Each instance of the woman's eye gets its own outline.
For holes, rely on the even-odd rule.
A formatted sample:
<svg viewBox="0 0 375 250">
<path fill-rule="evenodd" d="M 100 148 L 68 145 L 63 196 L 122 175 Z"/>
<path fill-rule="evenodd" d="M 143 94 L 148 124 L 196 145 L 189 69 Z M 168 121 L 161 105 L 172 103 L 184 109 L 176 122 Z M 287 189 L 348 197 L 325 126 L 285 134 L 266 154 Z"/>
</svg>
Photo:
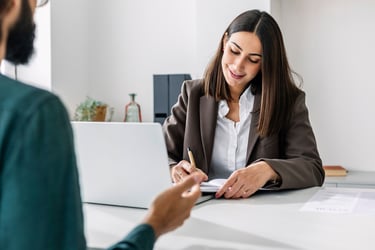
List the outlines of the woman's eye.
<svg viewBox="0 0 375 250">
<path fill-rule="evenodd" d="M 254 64 L 259 63 L 260 59 L 256 58 L 253 58 L 249 57 L 248 60 L 252 63 L 256 63 Z"/>
<path fill-rule="evenodd" d="M 241 53 L 232 49 L 230 49 L 231 53 L 236 54 L 234 55 L 239 55 Z"/>
</svg>

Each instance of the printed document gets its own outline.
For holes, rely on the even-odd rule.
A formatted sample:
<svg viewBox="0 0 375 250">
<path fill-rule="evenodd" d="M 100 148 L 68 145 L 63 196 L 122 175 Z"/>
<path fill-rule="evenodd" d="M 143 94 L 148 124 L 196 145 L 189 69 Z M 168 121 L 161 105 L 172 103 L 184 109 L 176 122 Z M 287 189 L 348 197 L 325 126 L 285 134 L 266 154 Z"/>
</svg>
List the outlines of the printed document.
<svg viewBox="0 0 375 250">
<path fill-rule="evenodd" d="M 304 205 L 301 209 L 301 211 L 321 212 L 326 213 L 340 213 L 367 214 L 371 214 L 375 215 L 375 189 L 347 188 L 322 188 L 307 202 Z"/>
</svg>

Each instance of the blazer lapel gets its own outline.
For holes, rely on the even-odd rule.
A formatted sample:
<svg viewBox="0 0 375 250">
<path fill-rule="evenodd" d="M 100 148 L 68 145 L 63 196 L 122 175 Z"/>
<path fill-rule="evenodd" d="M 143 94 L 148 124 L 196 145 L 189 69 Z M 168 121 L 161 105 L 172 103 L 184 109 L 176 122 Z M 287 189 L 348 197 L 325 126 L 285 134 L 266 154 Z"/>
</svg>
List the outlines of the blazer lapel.
<svg viewBox="0 0 375 250">
<path fill-rule="evenodd" d="M 246 158 L 247 162 L 249 163 L 250 156 L 259 137 L 259 135 L 257 131 L 257 127 L 259 119 L 260 110 L 261 98 L 261 93 L 258 91 L 255 96 L 253 109 L 252 114 L 250 129 L 248 141 L 247 155 Z"/>
<path fill-rule="evenodd" d="M 216 102 L 213 97 L 209 96 L 202 96 L 200 99 L 200 116 L 201 140 L 203 144 L 203 148 L 207 167 L 207 172 L 210 165 L 212 154 L 215 132 L 217 116 L 217 112 L 218 106 Z"/>
</svg>

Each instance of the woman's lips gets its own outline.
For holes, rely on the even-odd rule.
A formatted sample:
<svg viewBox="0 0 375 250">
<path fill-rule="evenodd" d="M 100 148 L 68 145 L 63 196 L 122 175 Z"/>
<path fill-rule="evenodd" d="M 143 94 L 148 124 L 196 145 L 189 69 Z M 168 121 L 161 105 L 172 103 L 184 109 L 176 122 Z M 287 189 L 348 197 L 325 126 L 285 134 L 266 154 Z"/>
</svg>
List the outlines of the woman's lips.
<svg viewBox="0 0 375 250">
<path fill-rule="evenodd" d="M 233 73 L 230 69 L 229 71 L 231 75 L 234 79 L 240 79 L 245 76 L 243 75 L 241 75 Z"/>
</svg>

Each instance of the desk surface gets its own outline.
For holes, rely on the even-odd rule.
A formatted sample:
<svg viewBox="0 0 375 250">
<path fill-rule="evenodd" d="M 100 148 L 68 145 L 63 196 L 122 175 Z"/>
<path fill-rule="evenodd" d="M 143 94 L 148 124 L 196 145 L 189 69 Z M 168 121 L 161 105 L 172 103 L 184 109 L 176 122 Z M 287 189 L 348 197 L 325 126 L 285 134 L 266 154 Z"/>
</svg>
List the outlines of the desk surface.
<svg viewBox="0 0 375 250">
<path fill-rule="evenodd" d="M 207 250 L 262 249 L 330 249 L 374 249 L 375 243 L 375 215 L 341 214 L 335 214 L 300 211 L 301 207 L 321 188 L 311 188 L 301 190 L 270 192 L 261 192 L 256 194 L 248 199 L 236 200 L 211 200 L 196 206 L 193 210 L 191 216 L 182 227 L 160 238 L 155 245 L 156 250 L 171 250 L 181 249 L 188 250 L 203 249 Z M 119 240 L 139 222 L 145 214 L 147 210 L 120 207 L 84 204 L 86 234 L 89 248 L 105 248 Z"/>
<path fill-rule="evenodd" d="M 368 171 L 353 171 L 349 170 L 346 176 L 332 177 L 326 177 L 325 179 L 325 183 L 323 183 L 327 186 L 346 187 L 372 188 L 375 188 L 375 171 L 370 172 Z"/>
</svg>

